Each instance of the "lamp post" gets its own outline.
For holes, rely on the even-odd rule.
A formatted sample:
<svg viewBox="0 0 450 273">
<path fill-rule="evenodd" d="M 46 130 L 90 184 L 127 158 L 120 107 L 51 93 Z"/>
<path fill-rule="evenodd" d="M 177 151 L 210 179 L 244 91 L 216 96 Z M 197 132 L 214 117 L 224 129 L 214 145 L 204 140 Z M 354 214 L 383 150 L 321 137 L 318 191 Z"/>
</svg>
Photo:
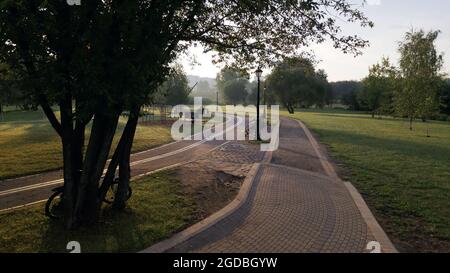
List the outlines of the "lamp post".
<svg viewBox="0 0 450 273">
<path fill-rule="evenodd" d="M 260 79 L 262 75 L 263 71 L 259 68 L 255 71 L 257 78 L 258 83 L 257 90 L 257 128 L 257 140 L 260 141 L 261 141 L 260 134 Z"/>
<path fill-rule="evenodd" d="M 266 113 L 267 103 L 266 99 L 267 85 L 266 83 L 268 82 L 264 81 L 263 97 L 263 101 L 264 111 L 263 116 L 265 120 L 266 118 Z"/>
<path fill-rule="evenodd" d="M 216 110 L 218 113 L 219 109 L 219 92 L 217 88 L 216 93 Z"/>
</svg>

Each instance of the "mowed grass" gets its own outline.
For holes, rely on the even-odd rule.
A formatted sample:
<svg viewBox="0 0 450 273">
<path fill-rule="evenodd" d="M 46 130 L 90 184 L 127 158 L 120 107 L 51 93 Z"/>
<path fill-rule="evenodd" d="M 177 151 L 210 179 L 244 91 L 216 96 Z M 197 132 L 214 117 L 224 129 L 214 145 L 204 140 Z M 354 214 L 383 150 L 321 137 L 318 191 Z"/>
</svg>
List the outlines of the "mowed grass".
<svg viewBox="0 0 450 273">
<path fill-rule="evenodd" d="M 5 112 L 0 114 L 0 122 L 10 122 L 14 121 L 16 122 L 41 121 L 45 121 L 45 116 L 42 111 L 27 111 L 13 110 L 15 111 L 11 111 Z"/>
<path fill-rule="evenodd" d="M 15 121 L 0 123 L 0 180 L 8 178 L 31 174 L 62 168 L 62 161 L 61 142 L 59 137 L 47 121 L 35 122 L 37 121 L 24 122 L 31 114 L 23 111 L 22 116 L 15 117 Z M 138 126 L 133 147 L 133 152 L 149 149 L 172 141 L 169 127 L 161 125 L 153 126 Z M 127 120 L 122 118 L 113 144 L 116 145 Z"/>
<path fill-rule="evenodd" d="M 184 193 L 180 182 L 176 180 L 173 171 L 164 171 L 132 182 L 133 195 L 124 211 L 120 212 L 106 207 L 103 212 L 100 223 L 91 227 L 84 227 L 76 231 L 70 231 L 64 230 L 62 222 L 48 219 L 43 213 L 43 205 L 36 205 L 6 213 L 0 214 L 0 253 L 70 252 L 66 249 L 67 242 L 76 241 L 80 242 L 82 252 L 136 252 L 144 249 L 161 240 L 167 238 L 198 220 L 195 212 L 197 207 L 191 197 Z"/>
<path fill-rule="evenodd" d="M 431 138 L 426 137 L 427 124 L 420 121 L 414 123 L 414 131 L 410 131 L 407 121 L 392 118 L 372 119 L 369 115 L 337 111 L 308 111 L 297 113 L 291 116 L 301 120 L 319 136 L 321 142 L 327 145 L 333 157 L 340 165 L 343 178 L 352 182 L 362 194 L 387 233 L 401 251 L 418 252 L 450 252 L 450 123 L 434 122 L 429 124 Z"/>
</svg>

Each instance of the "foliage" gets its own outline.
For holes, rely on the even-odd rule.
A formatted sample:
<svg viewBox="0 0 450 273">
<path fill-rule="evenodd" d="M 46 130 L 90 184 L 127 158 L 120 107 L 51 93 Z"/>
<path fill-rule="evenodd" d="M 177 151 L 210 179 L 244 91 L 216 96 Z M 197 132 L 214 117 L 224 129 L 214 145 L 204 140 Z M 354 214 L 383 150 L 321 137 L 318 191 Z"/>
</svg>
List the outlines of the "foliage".
<svg viewBox="0 0 450 273">
<path fill-rule="evenodd" d="M 24 100 L 23 95 L 18 85 L 18 83 L 15 79 L 15 76 L 13 72 L 10 68 L 6 63 L 0 63 L 0 113 L 2 113 L 2 106 L 7 105 L 21 105 L 25 106 L 26 104 Z"/>
<path fill-rule="evenodd" d="M 246 88 L 247 88 L 248 81 L 245 79 L 240 78 L 238 79 L 231 80 L 226 82 L 223 88 L 223 94 L 225 101 L 225 103 L 233 105 L 244 104 L 246 99 L 248 95 Z"/>
<path fill-rule="evenodd" d="M 210 85 L 208 81 L 204 80 L 199 80 L 201 81 L 198 81 L 196 86 L 191 94 L 191 96 L 198 97 L 202 97 L 203 99 L 203 103 L 205 104 L 209 104 L 216 103 L 216 92 L 217 92 L 214 87 Z"/>
<path fill-rule="evenodd" d="M 359 103 L 372 113 L 372 118 L 376 114 L 392 114 L 392 97 L 397 87 L 398 75 L 397 69 L 391 64 L 388 58 L 383 58 L 381 63 L 373 65 L 369 70 L 369 75 L 363 79 L 362 83 L 363 85 L 362 92 L 358 95 Z"/>
<path fill-rule="evenodd" d="M 352 96 L 357 94 L 362 88 L 362 83 L 358 81 L 338 81 L 336 82 L 331 82 L 330 85 L 331 85 L 333 101 L 336 103 L 342 103 L 345 105 L 351 106 L 354 110 L 359 108 L 354 105 L 344 103 L 344 99 L 347 102 L 352 100 L 347 99 Z"/>
<path fill-rule="evenodd" d="M 159 88 L 157 93 L 159 93 L 160 97 L 154 98 L 152 102 L 159 104 L 170 105 L 174 106 L 175 105 L 184 104 L 188 103 L 190 94 L 192 89 L 188 84 L 188 80 L 186 75 L 181 66 L 177 65 L 172 70 L 172 71 L 163 83 Z"/>
<path fill-rule="evenodd" d="M 394 102 L 396 111 L 399 115 L 406 116 L 410 119 L 410 128 L 412 131 L 412 121 L 416 118 L 421 118 L 425 119 L 437 112 L 439 106 L 438 91 L 442 75 L 439 73 L 443 65 L 443 56 L 436 51 L 435 42 L 439 35 L 439 31 L 431 31 L 426 34 L 423 30 L 417 31 L 413 31 L 407 32 L 404 40 L 400 45 L 399 50 L 401 54 L 400 63 L 400 68 L 402 79 L 401 86 L 394 95 Z"/>
<path fill-rule="evenodd" d="M 329 91 L 329 86 L 326 78 L 326 74 L 322 71 L 316 71 L 312 62 L 305 58 L 299 57 L 285 59 L 275 67 L 272 72 L 267 78 L 267 90 L 275 96 L 279 102 L 288 109 L 290 113 L 293 113 L 295 106 L 309 107 L 313 105 L 323 106 L 326 101 L 326 96 Z"/>
<path fill-rule="evenodd" d="M 217 75 L 216 80 L 218 89 L 226 103 L 233 104 L 233 105 L 240 104 L 245 104 L 246 99 L 248 95 L 247 86 L 249 84 L 247 79 L 248 75 L 247 72 L 233 67 L 225 66 Z"/>
<path fill-rule="evenodd" d="M 352 90 L 349 92 L 344 93 L 341 98 L 341 103 L 346 106 L 347 106 L 349 110 L 356 111 L 361 111 L 362 109 L 361 104 L 360 106 L 360 101 L 358 98 L 359 94 L 361 93 L 361 89 L 357 89 L 359 90 Z"/>
</svg>

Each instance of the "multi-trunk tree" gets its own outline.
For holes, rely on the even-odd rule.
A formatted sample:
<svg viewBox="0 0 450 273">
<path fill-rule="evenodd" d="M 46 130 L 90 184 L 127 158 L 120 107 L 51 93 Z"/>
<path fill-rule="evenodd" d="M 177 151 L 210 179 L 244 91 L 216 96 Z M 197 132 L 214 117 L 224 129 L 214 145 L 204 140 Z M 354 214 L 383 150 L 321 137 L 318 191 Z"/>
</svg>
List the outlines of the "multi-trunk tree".
<svg viewBox="0 0 450 273">
<path fill-rule="evenodd" d="M 169 73 L 169 64 L 192 44 L 201 43 L 205 49 L 217 52 L 215 61 L 232 63 L 243 68 L 268 65 L 290 55 L 295 55 L 300 47 L 330 39 L 334 42 L 335 47 L 349 53 L 356 53 L 369 42 L 353 35 L 343 35 L 337 21 L 342 19 L 359 24 L 363 27 L 372 26 L 371 22 L 347 0 L 261 1 L 235 0 L 206 1 L 194 0 L 140 0 L 134 1 L 112 0 L 97 0 L 81 1 L 81 6 L 69 6 L 64 0 L 0 0 L 0 61 L 8 64 L 15 72 L 33 103 L 42 107 L 49 121 L 62 140 L 64 168 L 64 220 L 67 228 L 74 228 L 86 223 L 94 223 L 99 217 L 102 197 L 106 192 L 118 167 L 120 181 L 114 205 L 118 209 L 124 208 L 130 177 L 130 154 L 140 109 L 148 100 Z M 106 164 L 120 115 L 124 111 L 130 112 L 128 121 L 108 166 Z M 92 122 L 90 136 L 85 147 L 86 128 Z M 59 106 L 60 118 L 52 110 L 53 105 Z"/>
</svg>

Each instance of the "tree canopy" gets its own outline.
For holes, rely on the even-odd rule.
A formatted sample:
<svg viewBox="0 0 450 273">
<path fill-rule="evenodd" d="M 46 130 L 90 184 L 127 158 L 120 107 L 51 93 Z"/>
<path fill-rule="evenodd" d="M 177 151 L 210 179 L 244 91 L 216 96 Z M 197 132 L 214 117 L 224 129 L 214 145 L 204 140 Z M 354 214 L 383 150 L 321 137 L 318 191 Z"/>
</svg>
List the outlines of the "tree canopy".
<svg viewBox="0 0 450 273">
<path fill-rule="evenodd" d="M 227 82 L 226 82 L 223 88 L 223 94 L 225 101 L 225 103 L 234 105 L 241 104 L 245 104 L 246 99 L 248 95 L 247 89 L 248 81 L 245 79 L 240 78 L 238 79 L 231 80 Z"/>
<path fill-rule="evenodd" d="M 187 77 L 181 66 L 178 65 L 173 68 L 171 73 L 167 76 L 165 81 L 160 85 L 158 90 L 159 96 L 156 96 L 156 98 L 152 99 L 152 102 L 158 104 L 171 105 L 173 106 L 181 104 L 185 104 L 189 102 L 189 95 L 191 94 L 192 88 L 189 86 Z"/>
<path fill-rule="evenodd" d="M 323 106 L 326 100 L 327 94 L 330 90 L 326 75 L 323 71 L 316 71 L 311 61 L 307 59 L 299 57 L 288 58 L 278 64 L 267 78 L 267 88 L 268 92 L 273 93 L 277 100 L 285 106 L 291 114 L 294 112 L 294 107 L 298 105 L 300 106 L 307 107 L 314 105 Z"/>
<path fill-rule="evenodd" d="M 245 104 L 246 99 L 248 95 L 247 87 L 249 83 L 247 79 L 248 75 L 246 71 L 231 67 L 225 66 L 217 75 L 216 80 L 218 89 L 225 102 L 225 103 L 234 105 L 239 104 Z"/>
<path fill-rule="evenodd" d="M 372 113 L 372 117 L 376 114 L 392 114 L 392 98 L 397 87 L 398 75 L 397 69 L 391 64 L 389 58 L 383 58 L 381 62 L 370 67 L 368 76 L 364 78 L 362 82 L 363 86 L 362 90 L 358 97 L 361 105 Z"/>
<path fill-rule="evenodd" d="M 419 117 L 424 119 L 439 110 L 439 102 L 438 93 L 442 78 L 441 70 L 443 65 L 443 56 L 436 51 L 435 43 L 440 31 L 431 31 L 426 34 L 423 30 L 417 31 L 412 31 L 406 33 L 404 41 L 400 43 L 399 50 L 401 54 L 400 62 L 401 82 L 401 87 L 395 92 L 394 99 L 395 108 L 398 114 L 406 116 L 410 119 L 410 128 L 412 131 L 412 121 Z"/>
</svg>

